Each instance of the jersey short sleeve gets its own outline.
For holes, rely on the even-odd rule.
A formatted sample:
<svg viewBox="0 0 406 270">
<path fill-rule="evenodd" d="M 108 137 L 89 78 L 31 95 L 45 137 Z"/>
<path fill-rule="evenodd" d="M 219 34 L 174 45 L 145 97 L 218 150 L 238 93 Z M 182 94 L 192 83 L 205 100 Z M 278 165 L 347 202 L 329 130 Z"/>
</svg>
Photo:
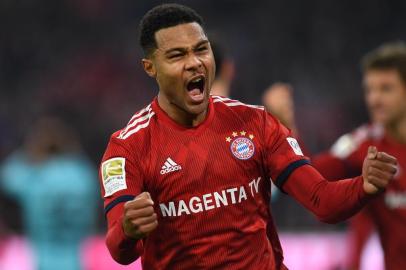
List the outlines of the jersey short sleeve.
<svg viewBox="0 0 406 270">
<path fill-rule="evenodd" d="M 139 164 L 136 159 L 135 152 L 130 149 L 125 143 L 127 141 L 119 139 L 113 135 L 111 138 L 104 155 L 100 166 L 99 177 L 101 184 L 101 193 L 104 200 L 105 215 L 114 207 L 118 204 L 121 203 L 132 200 L 136 196 L 141 193 L 143 186 L 143 175 L 137 164 Z"/>
<path fill-rule="evenodd" d="M 264 112 L 264 133 L 265 163 L 268 174 L 276 186 L 283 190 L 283 185 L 294 170 L 302 166 L 310 163 L 308 158 L 304 156 L 304 155 L 297 140 L 292 136 L 291 131 L 280 123 L 277 119 L 267 112 Z"/>
</svg>

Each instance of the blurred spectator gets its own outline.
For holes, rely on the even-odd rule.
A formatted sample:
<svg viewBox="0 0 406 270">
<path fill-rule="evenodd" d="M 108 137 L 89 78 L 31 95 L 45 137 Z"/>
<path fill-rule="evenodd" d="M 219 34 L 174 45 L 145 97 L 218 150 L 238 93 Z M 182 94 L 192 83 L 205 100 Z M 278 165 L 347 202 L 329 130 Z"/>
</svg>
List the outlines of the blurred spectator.
<svg viewBox="0 0 406 270">
<path fill-rule="evenodd" d="M 262 96 L 262 102 L 267 110 L 277 117 L 278 120 L 284 125 L 291 130 L 293 135 L 297 138 L 305 155 L 310 156 L 310 153 L 302 139 L 300 135 L 296 124 L 295 115 L 295 108 L 293 96 L 293 89 L 290 84 L 281 82 L 277 82 L 269 86 L 264 92 Z"/>
<path fill-rule="evenodd" d="M 211 41 L 211 45 L 216 65 L 216 71 L 215 76 L 216 76 L 211 89 L 211 95 L 217 95 L 225 97 L 230 97 L 231 86 L 235 73 L 235 66 L 233 61 L 230 56 L 227 55 L 224 49 L 221 44 L 217 41 Z"/>
<path fill-rule="evenodd" d="M 265 90 L 264 95 L 263 93 L 262 101 L 266 109 L 274 115 L 287 127 L 292 130 L 292 133 L 297 137 L 297 131 L 295 119 L 294 103 L 293 99 L 292 88 L 290 84 L 284 83 L 275 83 Z"/>
<path fill-rule="evenodd" d="M 23 228 L 34 250 L 36 265 L 36 269 L 45 270 L 74 270 L 81 269 L 80 252 L 80 246 L 85 237 L 93 232 L 96 212 L 97 181 L 95 168 L 90 165 L 89 161 L 80 151 L 79 143 L 73 130 L 59 119 L 52 117 L 43 117 L 33 124 L 27 135 L 23 146 L 8 157 L 1 168 L 0 186 L 4 192 L 15 198 L 22 208 Z"/>
</svg>

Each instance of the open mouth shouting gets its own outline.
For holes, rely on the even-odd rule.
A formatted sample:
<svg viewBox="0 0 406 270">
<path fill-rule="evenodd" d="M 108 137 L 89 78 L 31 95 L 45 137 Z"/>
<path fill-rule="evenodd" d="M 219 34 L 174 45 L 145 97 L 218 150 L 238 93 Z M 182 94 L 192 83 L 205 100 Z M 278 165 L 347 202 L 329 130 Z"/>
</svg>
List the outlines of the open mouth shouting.
<svg viewBox="0 0 406 270">
<path fill-rule="evenodd" d="M 190 98 L 195 102 L 202 102 L 204 99 L 204 95 L 206 79 L 205 79 L 204 75 L 199 75 L 194 77 L 187 83 L 186 87 Z"/>
</svg>

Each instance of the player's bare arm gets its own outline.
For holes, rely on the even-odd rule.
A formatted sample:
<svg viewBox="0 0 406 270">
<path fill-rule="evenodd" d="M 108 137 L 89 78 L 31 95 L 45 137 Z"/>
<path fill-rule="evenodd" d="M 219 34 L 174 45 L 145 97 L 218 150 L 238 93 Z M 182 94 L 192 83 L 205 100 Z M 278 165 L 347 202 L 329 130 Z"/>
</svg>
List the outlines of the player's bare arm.
<svg viewBox="0 0 406 270">
<path fill-rule="evenodd" d="M 379 152 L 375 146 L 370 146 L 366 157 L 364 160 L 362 174 L 364 181 L 364 191 L 368 194 L 375 194 L 385 189 L 390 182 L 393 178 L 396 173 L 397 169 L 397 159 L 394 157 L 384 152 Z"/>
<path fill-rule="evenodd" d="M 140 239 L 145 237 L 154 230 L 155 230 L 158 225 L 157 219 L 157 215 L 154 211 L 153 204 L 154 204 L 148 192 L 143 192 L 134 199 L 134 200 L 126 202 L 124 206 L 123 227 L 124 233 L 129 237 L 136 239 Z"/>
</svg>

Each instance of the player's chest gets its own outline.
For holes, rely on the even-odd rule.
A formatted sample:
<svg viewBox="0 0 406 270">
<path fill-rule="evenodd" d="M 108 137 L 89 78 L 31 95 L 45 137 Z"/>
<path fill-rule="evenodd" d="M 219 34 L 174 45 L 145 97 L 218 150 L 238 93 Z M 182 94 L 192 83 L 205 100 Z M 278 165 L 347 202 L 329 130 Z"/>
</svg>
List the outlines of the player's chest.
<svg viewBox="0 0 406 270">
<path fill-rule="evenodd" d="M 202 193 L 243 186 L 248 187 L 250 182 L 262 175 L 262 152 L 259 135 L 255 131 L 247 129 L 237 129 L 235 130 L 226 130 L 214 132 L 209 130 L 207 132 L 196 135 L 191 133 L 186 136 L 183 134 L 160 134 L 158 143 L 153 146 L 149 154 L 149 164 L 146 177 L 146 185 L 149 190 L 154 190 L 159 194 L 171 193 L 176 196 L 187 193 L 193 193 L 197 191 Z"/>
<path fill-rule="evenodd" d="M 406 214 L 406 152 L 406 147 L 398 147 L 390 145 L 384 145 L 378 149 L 396 157 L 398 162 L 397 167 L 397 172 L 394 178 L 391 183 L 386 190 L 384 197 L 384 204 L 386 208 L 390 211 L 403 211 L 403 214 Z"/>
</svg>

